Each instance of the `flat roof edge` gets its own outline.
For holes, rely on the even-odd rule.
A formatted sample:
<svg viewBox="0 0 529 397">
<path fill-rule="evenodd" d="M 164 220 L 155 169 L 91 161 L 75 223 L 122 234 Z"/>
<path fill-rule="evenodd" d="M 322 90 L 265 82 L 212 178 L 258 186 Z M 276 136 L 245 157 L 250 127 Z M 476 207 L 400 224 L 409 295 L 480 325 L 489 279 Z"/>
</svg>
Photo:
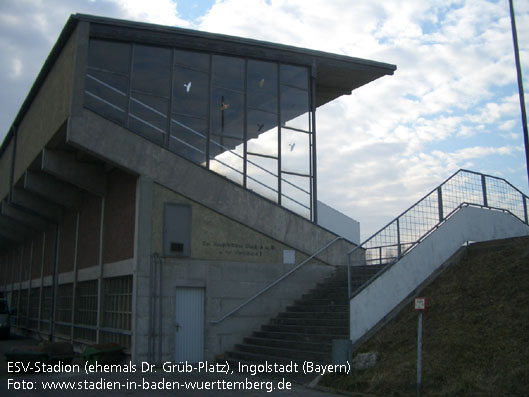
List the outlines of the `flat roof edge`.
<svg viewBox="0 0 529 397">
<path fill-rule="evenodd" d="M 237 44 L 242 44 L 254 47 L 286 52 L 308 56 L 318 59 L 324 59 L 350 65 L 356 65 L 361 68 L 376 70 L 381 75 L 392 75 L 397 68 L 396 65 L 321 51 L 258 40 L 183 28 L 140 22 L 83 14 L 71 14 L 46 59 L 6 134 L 0 148 L 0 156 L 2 156 L 10 142 L 16 129 L 30 106 L 61 51 L 77 25 L 79 21 L 97 24 L 169 33 L 197 37 L 207 40 Z"/>
<path fill-rule="evenodd" d="M 184 28 L 141 22 L 110 18 L 85 14 L 73 14 L 72 18 L 88 22 L 93 23 L 147 30 L 183 35 L 193 37 L 198 37 L 209 40 L 230 42 L 237 44 L 244 44 L 259 47 L 285 51 L 345 62 L 350 63 L 355 63 L 385 70 L 387 74 L 392 74 L 398 67 L 392 64 L 327 52 L 319 50 L 314 50 L 285 44 L 281 44 L 260 40 L 229 35 L 202 31 Z"/>
</svg>

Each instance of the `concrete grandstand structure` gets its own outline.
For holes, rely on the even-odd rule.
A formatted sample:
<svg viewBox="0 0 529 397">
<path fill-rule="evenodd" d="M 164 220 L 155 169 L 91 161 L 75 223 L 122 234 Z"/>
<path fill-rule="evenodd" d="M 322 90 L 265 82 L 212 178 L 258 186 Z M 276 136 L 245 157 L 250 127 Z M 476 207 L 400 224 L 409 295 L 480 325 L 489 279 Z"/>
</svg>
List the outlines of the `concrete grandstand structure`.
<svg viewBox="0 0 529 397">
<path fill-rule="evenodd" d="M 241 38 L 83 15 L 73 15 L 67 22 L 12 125 L 0 149 L 0 288 L 17 312 L 17 329 L 44 337 L 84 344 L 116 342 L 128 348 L 133 361 L 197 361 L 216 358 L 347 262 L 346 253 L 359 243 L 358 224 L 317 201 L 316 108 L 396 69 L 393 65 Z M 296 272 L 262 294 L 257 293 L 324 247 L 322 251 Z M 254 297 L 237 311 L 232 309 Z"/>
</svg>

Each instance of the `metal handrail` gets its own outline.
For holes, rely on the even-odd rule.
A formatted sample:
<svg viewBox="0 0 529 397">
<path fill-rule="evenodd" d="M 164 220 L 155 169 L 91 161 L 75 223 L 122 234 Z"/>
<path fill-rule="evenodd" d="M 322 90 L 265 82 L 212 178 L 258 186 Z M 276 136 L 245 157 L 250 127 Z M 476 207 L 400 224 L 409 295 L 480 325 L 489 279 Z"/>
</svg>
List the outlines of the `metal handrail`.
<svg viewBox="0 0 529 397">
<path fill-rule="evenodd" d="M 511 214 L 524 223 L 528 225 L 528 196 L 510 183 L 502 178 L 467 170 L 460 169 L 402 213 L 355 248 L 348 252 L 348 278 L 349 298 L 354 294 L 351 290 L 351 277 L 352 255 L 356 253 L 362 252 L 364 263 L 375 262 L 385 265 L 383 272 L 412 250 L 463 206 L 476 206 L 493 210 L 499 210 Z M 467 180 L 463 180 L 445 194 L 450 198 L 456 188 L 460 188 L 460 192 L 456 190 L 459 195 L 468 197 L 456 198 L 460 203 L 443 204 L 443 188 L 453 181 L 459 182 L 455 179 L 468 174 L 480 176 L 480 184 L 473 184 Z M 421 225 L 421 220 L 427 226 L 424 231 L 408 241 L 402 241 L 400 232 L 401 224 L 407 217 L 412 217 L 407 221 L 413 225 Z M 420 219 L 417 215 L 414 219 L 412 210 L 419 209 L 423 205 L 427 207 L 419 214 L 423 215 L 429 211 L 438 210 L 438 220 L 434 223 L 429 223 L 433 219 Z M 498 200 L 499 195 L 508 204 L 519 206 L 516 209 L 523 213 L 523 219 L 508 208 L 489 205 L 489 201 Z M 487 180 L 499 181 L 501 186 L 491 194 L 487 187 Z M 368 246 L 377 238 L 388 238 L 391 242 L 380 245 Z M 372 259 L 366 259 L 372 250 L 378 250 L 379 254 L 378 258 Z M 483 203 L 472 202 L 478 194 Z M 357 290 L 357 293 L 372 281 L 370 280 Z M 445 206 L 448 207 L 449 213 L 444 215 Z M 382 251 L 392 250 L 383 256 Z M 508 192 L 509 188 L 513 192 Z"/>
<path fill-rule="evenodd" d="M 258 164 L 250 160 L 246 159 L 247 163 L 276 178 L 278 178 L 279 182 L 283 182 L 303 193 L 308 195 L 311 194 L 301 187 L 279 176 Z M 87 73 L 87 77 L 109 89 L 123 96 L 127 96 L 127 94 L 91 75 Z M 175 123 L 189 131 L 202 139 L 206 139 L 206 136 L 186 125 L 170 117 L 170 121 Z M 209 141 L 214 145 L 243 160 L 245 158 L 233 150 L 212 139 Z M 115 105 L 85 89 L 85 93 L 102 102 L 126 114 L 126 110 L 122 109 Z M 167 118 L 166 115 L 137 99 L 131 96 L 131 100 L 143 107 L 160 116 Z M 128 114 L 139 121 L 164 134 L 167 132 L 146 121 L 135 115 L 129 111 Z M 310 207 L 287 195 L 281 193 L 281 196 L 310 211 Z M 272 191 L 278 193 L 274 188 L 248 175 L 247 178 Z M 235 172 L 242 175 L 244 173 L 239 170 L 218 159 L 213 159 L 216 161 Z M 175 139 L 189 147 L 201 153 L 205 152 L 182 140 L 170 135 L 170 137 Z"/>
<path fill-rule="evenodd" d="M 308 262 L 339 240 L 344 240 L 344 237 L 337 237 L 319 249 L 299 264 L 294 267 L 267 286 L 245 301 L 224 315 L 220 318 L 216 320 L 211 320 L 210 323 L 217 324 L 223 321 L 227 318 L 247 305 L 261 295 L 273 287 L 306 264 Z"/>
</svg>

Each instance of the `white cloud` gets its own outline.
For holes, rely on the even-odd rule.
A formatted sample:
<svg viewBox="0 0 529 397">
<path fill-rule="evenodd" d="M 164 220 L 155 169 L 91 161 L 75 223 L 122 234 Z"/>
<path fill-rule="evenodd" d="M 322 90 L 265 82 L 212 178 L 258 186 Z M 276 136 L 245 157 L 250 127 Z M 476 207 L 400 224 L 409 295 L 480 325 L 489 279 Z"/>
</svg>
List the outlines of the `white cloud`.
<svg viewBox="0 0 529 397">
<path fill-rule="evenodd" d="M 318 143 L 319 198 L 362 221 L 364 237 L 400 212 L 461 167 L 476 167 L 491 174 L 502 172 L 513 183 L 526 187 L 521 130 L 509 12 L 507 1 L 467 0 L 437 0 L 371 1 L 329 0 L 324 2 L 305 0 L 218 0 L 205 15 L 197 20 L 199 29 L 310 48 L 395 64 L 398 68 L 394 76 L 387 76 L 356 90 L 352 94 L 320 108 L 317 113 Z M 0 85 L 5 88 L 0 117 L 2 128 L 6 131 L 51 47 L 70 13 L 78 12 L 188 27 L 194 26 L 179 16 L 175 1 L 78 0 L 18 1 L 0 1 L 0 54 L 11 61 L 0 63 Z M 526 92 L 529 88 L 529 2 L 515 1 L 519 42 Z M 498 167 L 498 158 L 509 162 L 508 166 Z"/>
<path fill-rule="evenodd" d="M 23 67 L 22 60 L 18 58 L 13 58 L 11 61 L 12 67 L 12 71 L 10 75 L 13 78 L 17 78 L 21 76 L 23 71 Z"/>
<path fill-rule="evenodd" d="M 177 5 L 176 1 L 170 0 L 151 0 L 147 1 L 143 0 L 107 0 L 117 4 L 124 12 L 123 18 L 165 25 L 186 27 L 190 26 L 190 22 L 180 18 L 177 11 Z"/>
</svg>

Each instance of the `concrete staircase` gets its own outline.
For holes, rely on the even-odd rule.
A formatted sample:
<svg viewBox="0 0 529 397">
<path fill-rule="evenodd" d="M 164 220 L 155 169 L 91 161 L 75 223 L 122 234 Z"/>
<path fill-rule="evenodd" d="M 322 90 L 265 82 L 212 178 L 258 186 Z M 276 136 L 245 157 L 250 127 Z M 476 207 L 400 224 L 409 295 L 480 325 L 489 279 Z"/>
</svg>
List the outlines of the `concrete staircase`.
<svg viewBox="0 0 529 397">
<path fill-rule="evenodd" d="M 332 339 L 349 339 L 349 305 L 347 281 L 347 271 L 346 267 L 340 267 L 328 278 L 275 318 L 248 337 L 242 343 L 235 346 L 234 350 L 227 353 L 226 358 L 230 363 L 231 367 L 238 368 L 238 362 L 245 364 L 261 364 L 266 363 L 289 364 L 296 361 L 300 366 L 306 361 L 311 361 L 318 364 L 332 364 Z M 353 290 L 359 287 L 380 270 L 380 266 L 353 267 Z M 277 374 L 283 377 L 289 374 Z"/>
</svg>

